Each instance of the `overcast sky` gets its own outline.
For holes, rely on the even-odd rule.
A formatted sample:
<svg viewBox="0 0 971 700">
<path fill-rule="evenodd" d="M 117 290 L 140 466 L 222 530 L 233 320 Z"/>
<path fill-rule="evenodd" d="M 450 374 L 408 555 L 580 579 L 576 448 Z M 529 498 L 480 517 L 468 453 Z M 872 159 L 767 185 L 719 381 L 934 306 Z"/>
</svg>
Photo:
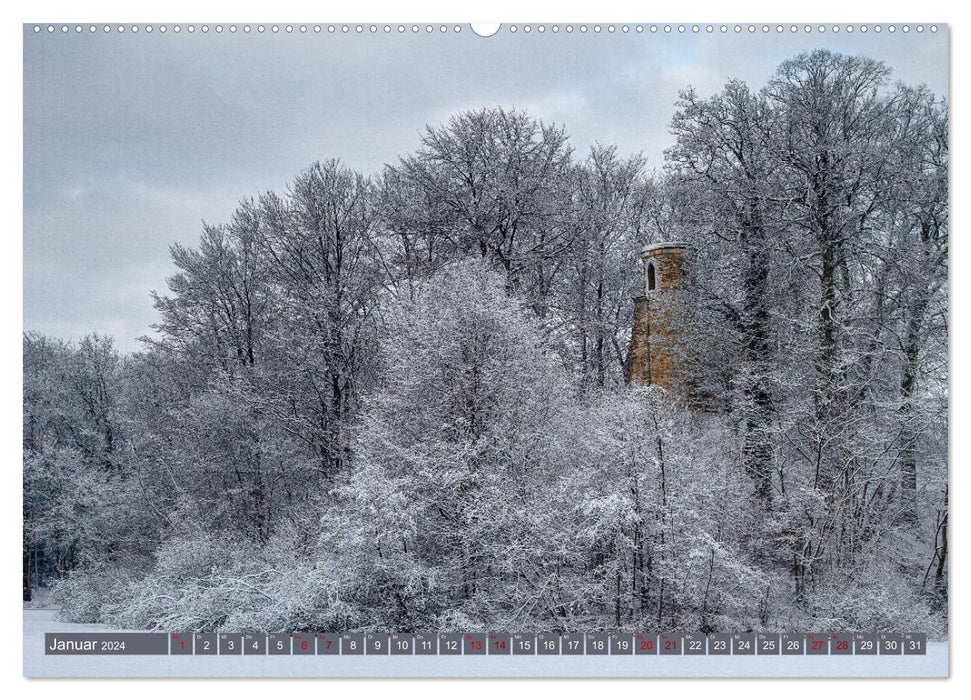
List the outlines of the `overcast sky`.
<svg viewBox="0 0 971 700">
<path fill-rule="evenodd" d="M 282 187 L 313 160 L 337 156 L 353 167 L 372 174 L 417 147 L 423 125 L 441 123 L 457 111 L 487 105 L 524 108 L 543 120 L 563 123 L 580 155 L 595 141 L 615 144 L 625 153 L 644 151 L 651 167 L 660 167 L 670 139 L 667 128 L 679 90 L 691 84 L 706 96 L 733 77 L 761 87 L 783 59 L 819 47 L 885 60 L 900 81 L 926 84 L 939 96 L 948 93 L 947 32 L 859 34 L 680 34 L 507 33 L 479 39 L 464 27 L 461 34 L 313 34 L 172 33 L 36 35 L 24 28 L 24 329 L 75 339 L 91 331 L 113 335 L 122 350 L 133 350 L 155 320 L 149 290 L 165 291 L 169 243 L 197 241 L 203 220 L 216 224 L 229 218 L 239 198 Z"/>
</svg>

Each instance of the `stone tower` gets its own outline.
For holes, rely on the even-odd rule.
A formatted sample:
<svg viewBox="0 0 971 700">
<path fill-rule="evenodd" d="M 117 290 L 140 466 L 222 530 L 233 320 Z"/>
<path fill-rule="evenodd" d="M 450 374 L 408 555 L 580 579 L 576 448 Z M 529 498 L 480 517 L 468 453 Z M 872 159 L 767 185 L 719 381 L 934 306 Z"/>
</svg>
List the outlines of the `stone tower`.
<svg viewBox="0 0 971 700">
<path fill-rule="evenodd" d="M 644 268 L 644 286 L 642 294 L 634 298 L 634 317 L 628 357 L 627 382 L 661 386 L 669 391 L 682 389 L 677 349 L 678 333 L 676 325 L 675 308 L 684 270 L 685 244 L 677 242 L 664 242 L 646 246 L 640 251 Z"/>
</svg>

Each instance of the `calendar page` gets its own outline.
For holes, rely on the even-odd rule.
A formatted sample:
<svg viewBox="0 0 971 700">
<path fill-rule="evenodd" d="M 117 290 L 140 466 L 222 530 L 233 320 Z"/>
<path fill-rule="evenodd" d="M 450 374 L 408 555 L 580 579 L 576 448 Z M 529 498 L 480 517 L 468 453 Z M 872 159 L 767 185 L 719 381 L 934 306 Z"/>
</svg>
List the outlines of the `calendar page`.
<svg viewBox="0 0 971 700">
<path fill-rule="evenodd" d="M 948 26 L 934 23 L 783 24 L 521 23 L 145 23 L 30 23 L 23 25 L 23 674 L 32 677 L 943 677 L 948 675 L 948 167 Z"/>
</svg>

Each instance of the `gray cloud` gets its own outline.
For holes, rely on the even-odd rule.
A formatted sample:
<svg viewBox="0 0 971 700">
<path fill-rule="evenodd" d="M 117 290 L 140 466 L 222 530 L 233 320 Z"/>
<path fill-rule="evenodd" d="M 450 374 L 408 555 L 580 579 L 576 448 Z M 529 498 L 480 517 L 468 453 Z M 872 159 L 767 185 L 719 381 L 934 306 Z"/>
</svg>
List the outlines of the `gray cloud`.
<svg viewBox="0 0 971 700">
<path fill-rule="evenodd" d="M 801 51 L 822 47 L 846 53 L 862 53 L 887 62 L 905 83 L 923 83 L 942 96 L 948 89 L 947 33 L 747 35 L 508 34 L 482 39 L 468 33 L 440 35 L 221 34 L 34 35 L 25 27 L 24 108 L 24 328 L 74 338 L 91 331 L 115 334 L 121 349 L 132 350 L 155 319 L 148 291 L 164 289 L 170 243 L 195 241 L 202 221 L 225 221 L 240 198 L 285 185 L 288 179 L 315 159 L 336 156 L 369 173 L 416 147 L 423 125 L 442 121 L 460 109 L 496 104 L 526 108 L 540 118 L 565 124 L 579 153 L 596 141 L 617 144 L 624 152 L 644 151 L 652 167 L 660 166 L 669 139 L 667 127 L 678 91 L 689 84 L 708 94 L 733 77 L 761 86 L 780 62 Z"/>
</svg>

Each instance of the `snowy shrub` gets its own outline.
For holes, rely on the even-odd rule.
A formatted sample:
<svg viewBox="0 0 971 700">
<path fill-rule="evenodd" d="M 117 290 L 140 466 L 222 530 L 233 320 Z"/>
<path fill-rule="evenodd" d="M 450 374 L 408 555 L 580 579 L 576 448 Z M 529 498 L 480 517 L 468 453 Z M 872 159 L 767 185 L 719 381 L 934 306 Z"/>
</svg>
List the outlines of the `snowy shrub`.
<svg viewBox="0 0 971 700">
<path fill-rule="evenodd" d="M 66 577 L 53 582 L 51 592 L 51 603 L 58 607 L 62 616 L 66 621 L 78 623 L 105 622 L 112 616 L 112 612 L 120 601 L 125 600 L 128 590 L 128 584 L 133 574 L 125 569 L 105 565 L 88 569 L 76 569 Z"/>
</svg>

